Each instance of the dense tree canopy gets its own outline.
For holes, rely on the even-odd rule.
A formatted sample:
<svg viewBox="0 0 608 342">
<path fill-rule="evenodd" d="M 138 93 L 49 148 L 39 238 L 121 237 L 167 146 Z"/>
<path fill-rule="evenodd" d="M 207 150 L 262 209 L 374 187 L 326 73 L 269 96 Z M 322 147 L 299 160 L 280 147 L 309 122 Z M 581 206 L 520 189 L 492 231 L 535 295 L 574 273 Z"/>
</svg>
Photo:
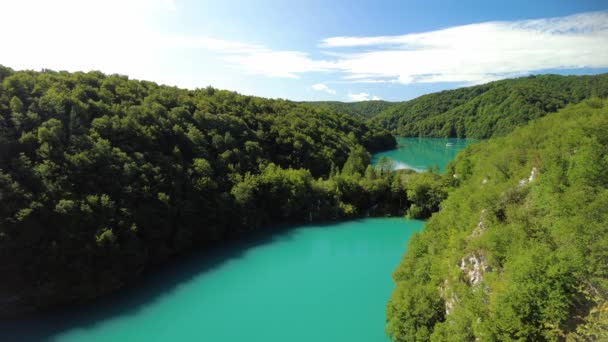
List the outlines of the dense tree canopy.
<svg viewBox="0 0 608 342">
<path fill-rule="evenodd" d="M 391 102 L 380 100 L 369 100 L 371 101 L 350 102 L 328 101 L 321 101 L 303 102 L 312 106 L 323 108 L 334 111 L 356 116 L 367 119 L 372 117 L 400 103 L 398 102 Z"/>
<path fill-rule="evenodd" d="M 571 76 L 543 75 L 497 81 L 481 85 L 451 90 L 425 95 L 415 99 L 393 105 L 372 117 L 371 121 L 401 136 L 477 138 L 487 138 L 506 134 L 531 120 L 539 118 L 549 113 L 554 112 L 570 103 L 576 103 L 591 97 L 608 97 L 608 74 L 592 76 Z"/>
<path fill-rule="evenodd" d="M 393 275 L 396 287 L 387 307 L 387 333 L 396 341 L 594 341 L 608 340 L 608 248 L 608 101 L 591 99 L 535 121 L 505 136 L 469 146 L 449 165 L 443 178 L 453 187 L 438 213 L 433 215 L 423 230 L 410 240 L 408 250 Z M 421 187 L 415 186 L 408 193 Z"/>
</svg>

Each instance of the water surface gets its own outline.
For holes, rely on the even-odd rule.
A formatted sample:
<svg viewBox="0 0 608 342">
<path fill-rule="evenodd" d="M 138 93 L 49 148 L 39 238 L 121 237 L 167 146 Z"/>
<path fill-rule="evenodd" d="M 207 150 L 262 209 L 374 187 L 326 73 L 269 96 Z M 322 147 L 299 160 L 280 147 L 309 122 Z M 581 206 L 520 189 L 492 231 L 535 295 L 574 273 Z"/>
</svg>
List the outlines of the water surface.
<svg viewBox="0 0 608 342">
<path fill-rule="evenodd" d="M 4 341 L 46 340 L 67 342 L 124 341 L 266 341 L 387 341 L 384 331 L 385 307 L 393 287 L 390 275 L 397 265 L 411 234 L 422 228 L 422 222 L 397 218 L 377 218 L 322 225 L 299 226 L 288 231 L 260 240 L 226 248 L 210 255 L 194 258 L 170 270 L 158 272 L 141 287 L 131 290 L 86 310 L 56 315 L 50 318 L 0 325 Z"/>
<path fill-rule="evenodd" d="M 386 157 L 393 161 L 395 169 L 411 169 L 419 172 L 424 171 L 429 167 L 433 167 L 438 166 L 441 172 L 443 172 L 448 162 L 453 159 L 460 150 L 464 149 L 467 145 L 479 141 L 474 139 L 434 138 L 413 138 L 397 137 L 398 146 L 396 149 L 374 154 L 372 157 L 372 164 L 376 165 L 378 161 L 381 157 Z"/>
</svg>

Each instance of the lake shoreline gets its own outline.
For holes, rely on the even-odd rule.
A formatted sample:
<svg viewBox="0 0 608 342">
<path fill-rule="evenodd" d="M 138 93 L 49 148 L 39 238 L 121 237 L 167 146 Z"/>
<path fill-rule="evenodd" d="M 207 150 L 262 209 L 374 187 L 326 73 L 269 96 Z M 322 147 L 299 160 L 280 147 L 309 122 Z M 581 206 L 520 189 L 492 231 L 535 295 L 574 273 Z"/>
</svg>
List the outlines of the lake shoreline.
<svg viewBox="0 0 608 342">
<path fill-rule="evenodd" d="M 81 326 L 89 330 L 115 317 L 131 317 L 133 313 L 138 315 L 143 313 L 150 303 L 155 303 L 165 298 L 167 294 L 177 291 L 197 276 L 207 276 L 241 259 L 253 250 L 272 246 L 285 238 L 303 230 L 308 231 L 312 228 L 323 235 L 333 235 L 341 227 L 362 224 L 366 222 L 396 222 L 400 225 L 418 221 L 421 226 L 423 221 L 405 219 L 403 210 L 395 216 L 383 211 L 384 208 L 371 209 L 348 217 L 314 219 L 309 222 L 307 218 L 286 220 L 282 223 L 273 224 L 249 231 L 244 236 L 242 231 L 225 235 L 215 242 L 201 246 L 173 256 L 163 262 L 153 264 L 134 277 L 134 280 L 119 288 L 87 301 L 71 303 L 51 309 L 22 315 L 0 322 L 0 327 L 11 330 L 15 334 L 25 331 L 32 321 L 42 325 L 47 324 L 38 336 L 63 336 L 67 328 Z M 396 265 L 403 250 L 402 244 L 394 252 L 396 256 L 385 260 Z M 390 280 L 391 268 L 380 276 Z M 380 304 L 383 308 L 388 298 L 384 298 Z M 372 238 L 383 232 L 372 232 Z M 444 159 L 439 159 L 438 163 L 445 163 Z M 21 335 L 15 340 L 24 340 Z M 378 155 L 386 152 L 374 154 L 375 160 Z M 124 302 L 132 303 L 125 307 Z M 384 314 L 380 314 L 383 322 Z M 238 290 L 234 295 L 239 296 Z M 72 326 L 69 321 L 75 322 Z M 291 258 L 291 253 L 286 257 Z"/>
</svg>

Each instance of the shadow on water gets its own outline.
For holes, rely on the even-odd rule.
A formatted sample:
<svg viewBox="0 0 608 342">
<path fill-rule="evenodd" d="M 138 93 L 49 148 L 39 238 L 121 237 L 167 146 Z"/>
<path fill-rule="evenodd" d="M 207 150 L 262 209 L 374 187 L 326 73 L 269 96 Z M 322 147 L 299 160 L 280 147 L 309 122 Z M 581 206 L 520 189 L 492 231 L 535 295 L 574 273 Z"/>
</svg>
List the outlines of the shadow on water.
<svg viewBox="0 0 608 342">
<path fill-rule="evenodd" d="M 0 340 L 7 342 L 12 341 L 26 342 L 33 341 L 52 341 L 60 334 L 73 329 L 90 329 L 106 320 L 121 317 L 136 315 L 142 310 L 175 291 L 180 285 L 185 284 L 202 274 L 209 272 L 221 266 L 227 262 L 241 259 L 251 249 L 278 242 L 291 240 L 295 233 L 295 229 L 304 227 L 317 228 L 325 228 L 329 225 L 334 225 L 338 222 L 309 225 L 284 225 L 255 234 L 243 240 L 231 242 L 226 246 L 214 248 L 204 252 L 198 252 L 186 257 L 178 258 L 145 275 L 142 279 L 122 290 L 108 296 L 100 298 L 92 303 L 76 307 L 69 307 L 51 312 L 47 312 L 27 319 L 17 320 L 0 321 Z"/>
</svg>

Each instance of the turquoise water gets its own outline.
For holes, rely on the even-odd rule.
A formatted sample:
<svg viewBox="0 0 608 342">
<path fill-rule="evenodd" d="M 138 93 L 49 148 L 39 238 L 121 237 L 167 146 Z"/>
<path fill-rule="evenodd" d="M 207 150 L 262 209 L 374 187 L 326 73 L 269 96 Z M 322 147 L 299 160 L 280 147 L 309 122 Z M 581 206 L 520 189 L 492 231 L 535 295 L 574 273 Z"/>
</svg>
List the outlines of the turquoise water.
<svg viewBox="0 0 608 342">
<path fill-rule="evenodd" d="M 240 243 L 178 263 L 146 279 L 141 284 L 85 309 L 69 310 L 33 320 L 0 323 L 0 341 L 57 341 L 61 342 L 100 341 L 210 341 L 214 342 L 251 341 L 273 342 L 278 341 L 387 341 L 384 331 L 385 306 L 394 285 L 390 276 L 397 265 L 411 234 L 422 228 L 422 222 L 397 218 L 377 218 L 322 225 L 297 226 L 287 231 Z M 406 167 L 422 170 L 438 164 L 441 169 L 471 140 L 398 138 L 399 149 L 373 155 L 374 163 L 381 156 L 388 156 L 400 168 Z"/>
<path fill-rule="evenodd" d="M 85 311 L 67 313 L 51 318 L 0 326 L 3 341 L 17 340 L 82 341 L 305 341 L 387 341 L 384 331 L 385 306 L 393 286 L 390 276 L 397 265 L 411 234 L 422 228 L 422 222 L 397 218 L 377 218 L 322 225 L 300 226 L 264 239 L 230 247 L 203 257 L 196 257 L 169 270 L 157 273 L 142 286 L 122 294 Z"/>
<path fill-rule="evenodd" d="M 384 156 L 393 161 L 396 169 L 412 169 L 416 171 L 424 171 L 429 167 L 439 166 L 441 172 L 445 171 L 445 167 L 450 160 L 454 159 L 455 155 L 469 144 L 478 141 L 473 139 L 455 139 L 433 138 L 411 138 L 397 137 L 398 148 L 396 149 L 374 154 L 372 158 L 372 163 L 376 165 L 380 157 Z"/>
</svg>

